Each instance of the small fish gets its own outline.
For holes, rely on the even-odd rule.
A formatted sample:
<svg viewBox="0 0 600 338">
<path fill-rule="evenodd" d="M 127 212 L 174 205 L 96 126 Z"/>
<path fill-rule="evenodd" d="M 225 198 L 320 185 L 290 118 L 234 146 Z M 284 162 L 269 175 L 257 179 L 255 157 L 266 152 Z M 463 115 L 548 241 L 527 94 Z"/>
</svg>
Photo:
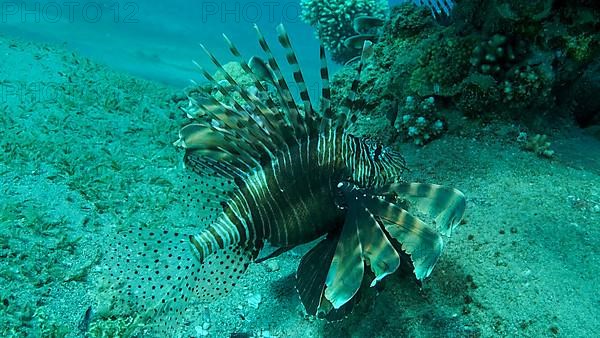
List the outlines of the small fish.
<svg viewBox="0 0 600 338">
<path fill-rule="evenodd" d="M 356 49 L 362 49 L 365 42 L 368 42 L 375 43 L 379 40 L 380 36 L 375 34 L 360 34 L 358 35 L 352 36 L 344 40 L 344 44 L 347 48 Z"/>
<path fill-rule="evenodd" d="M 268 65 L 260 57 L 254 56 L 249 59 L 248 65 L 253 72 L 259 79 L 270 82 L 270 83 L 274 84 L 274 76 L 272 71 Z"/>
<path fill-rule="evenodd" d="M 210 52 L 202 46 L 208 57 L 223 75 L 228 84 L 227 90 L 202 68 L 201 72 L 230 106 L 213 97 L 194 100 L 189 108 L 192 121 L 181 129 L 176 145 L 185 150 L 184 161 L 187 170 L 181 189 L 181 202 L 188 212 L 177 228 L 135 228 L 116 234 L 110 241 L 111 248 L 105 256 L 103 281 L 108 284 L 108 292 L 115 312 L 136 316 L 131 329 L 160 336 L 175 334 L 185 329 L 186 315 L 199 302 L 209 302 L 231 292 L 250 264 L 275 257 L 293 247 L 315 241 L 314 247 L 301 259 L 297 272 L 296 287 L 307 313 L 331 320 L 341 319 L 351 311 L 361 292 L 397 270 L 402 251 L 409 255 L 416 276 L 420 281 L 429 276 L 441 253 L 443 245 L 441 235 L 448 234 L 460 222 L 465 208 L 465 198 L 458 190 L 435 185 L 403 182 L 400 176 L 407 167 L 401 154 L 370 138 L 352 135 L 350 127 L 357 119 L 356 93 L 365 60 L 372 52 L 372 42 L 362 43 L 362 56 L 349 92 L 342 105 L 334 108 L 331 104 L 328 69 L 324 47 L 320 48 L 322 89 L 319 109 L 314 107 L 295 53 L 284 27 L 277 27 L 279 44 L 283 47 L 302 103 L 295 101 L 279 64 L 259 29 L 255 26 L 260 46 L 267 61 L 257 58 L 247 62 L 227 36 L 225 41 L 247 75 L 254 79 L 253 90 L 266 94 L 268 90 L 261 81 L 271 79 L 275 92 L 261 100 L 239 84 Z M 400 206 L 407 205 L 434 220 L 435 226 L 429 225 Z M 260 252 L 267 246 L 276 248 L 259 257 Z M 244 104 L 230 98 L 234 93 L 243 100 Z"/>
<path fill-rule="evenodd" d="M 367 34 L 382 27 L 386 21 L 380 18 L 369 16 L 358 16 L 353 21 L 353 28 L 356 33 L 363 34 Z"/>
</svg>

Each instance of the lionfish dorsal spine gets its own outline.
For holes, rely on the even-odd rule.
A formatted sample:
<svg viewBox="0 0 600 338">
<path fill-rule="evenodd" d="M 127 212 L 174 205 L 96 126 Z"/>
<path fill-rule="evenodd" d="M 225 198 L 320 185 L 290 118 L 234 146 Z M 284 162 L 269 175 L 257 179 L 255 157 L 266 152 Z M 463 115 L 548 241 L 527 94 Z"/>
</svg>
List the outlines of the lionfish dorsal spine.
<svg viewBox="0 0 600 338">
<path fill-rule="evenodd" d="M 300 97 L 304 104 L 304 109 L 305 119 L 308 123 L 312 123 L 314 120 L 314 112 L 309 93 L 296 55 L 293 49 L 291 42 L 283 24 L 279 24 L 277 27 L 278 37 L 279 42 L 286 52 L 286 59 L 288 63 L 292 68 L 293 76 L 295 82 L 298 87 Z"/>
<path fill-rule="evenodd" d="M 306 126 L 291 93 L 288 85 L 281 71 L 281 69 L 268 44 L 262 33 L 256 24 L 254 26 L 258 39 L 260 47 L 267 56 L 268 65 L 271 69 L 275 78 L 275 85 L 283 105 L 287 109 L 287 113 L 291 121 L 294 128 L 296 139 L 306 134 Z"/>
<path fill-rule="evenodd" d="M 264 103 L 254 95 L 249 95 L 248 97 L 257 108 L 262 116 L 265 117 L 265 122 L 269 125 L 271 134 L 277 138 L 280 144 L 285 142 L 281 132 L 283 128 L 291 128 L 292 126 L 286 116 L 280 111 L 271 97 L 267 95 L 264 99 L 266 103 Z M 259 92 L 266 94 L 267 90 L 260 80 L 260 76 L 256 74 L 250 65 L 250 62 L 245 60 L 233 42 L 223 33 L 223 37 L 232 55 L 237 58 L 242 69 L 249 75 L 251 75 L 254 81 L 253 84 Z"/>
<path fill-rule="evenodd" d="M 331 93 L 329 81 L 329 72 L 328 67 L 327 58 L 324 46 L 320 44 L 319 52 L 320 62 L 320 74 L 322 85 L 322 91 L 321 98 L 320 107 L 322 114 L 325 119 L 333 119 L 334 117 L 331 107 Z"/>
<path fill-rule="evenodd" d="M 268 135 L 269 133 L 264 126 L 262 126 L 248 110 L 259 109 L 264 116 L 267 116 L 269 109 L 257 100 L 252 100 L 246 89 L 242 88 L 224 68 L 215 56 L 205 47 L 201 43 L 201 47 L 225 78 L 227 82 L 231 85 L 242 98 L 249 107 L 248 109 L 242 106 L 235 100 L 231 100 L 235 108 L 234 112 L 243 117 L 246 123 L 252 122 L 264 133 Z M 216 86 L 220 93 L 226 97 L 229 97 L 229 95 L 223 86 L 214 79 L 205 69 L 201 68 L 203 74 L 205 78 Z M 236 126 L 238 129 L 242 126 Z M 259 137 L 261 135 L 254 135 Z"/>
</svg>

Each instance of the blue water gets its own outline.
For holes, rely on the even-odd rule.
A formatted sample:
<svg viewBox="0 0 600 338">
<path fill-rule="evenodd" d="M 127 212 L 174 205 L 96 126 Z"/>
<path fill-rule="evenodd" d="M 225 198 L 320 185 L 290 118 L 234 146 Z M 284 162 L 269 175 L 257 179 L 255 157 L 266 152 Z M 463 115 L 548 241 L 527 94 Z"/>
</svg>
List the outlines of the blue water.
<svg viewBox="0 0 600 338">
<path fill-rule="evenodd" d="M 252 25 L 256 23 L 270 41 L 275 41 L 275 27 L 282 22 L 292 37 L 302 68 L 318 69 L 318 44 L 311 27 L 300 21 L 300 1 L 282 1 L 278 2 L 263 0 L 249 2 L 237 1 L 130 1 L 126 0 L 72 1 L 2 1 L 1 15 L 2 31 L 11 35 L 44 42 L 63 44 L 67 47 L 115 69 L 120 70 L 145 78 L 180 87 L 188 85 L 190 79 L 202 81 L 191 60 L 213 70 L 210 63 L 198 44 L 203 42 L 223 63 L 233 59 L 221 37 L 222 32 L 227 34 L 247 58 L 260 51 Z M 318 81 L 316 72 L 307 72 L 307 82 Z M 280 50 L 272 46 L 277 56 Z"/>
</svg>

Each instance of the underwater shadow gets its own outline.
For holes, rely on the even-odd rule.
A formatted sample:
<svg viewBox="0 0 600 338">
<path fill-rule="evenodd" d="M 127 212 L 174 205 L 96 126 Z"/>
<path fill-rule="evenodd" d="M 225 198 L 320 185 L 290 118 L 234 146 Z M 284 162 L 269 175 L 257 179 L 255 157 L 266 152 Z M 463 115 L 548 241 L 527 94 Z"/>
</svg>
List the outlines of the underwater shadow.
<svg viewBox="0 0 600 338">
<path fill-rule="evenodd" d="M 327 323 L 323 326 L 322 336 L 327 337 L 399 337 L 406 336 L 465 337 L 480 336 L 479 330 L 467 316 L 456 315 L 465 312 L 465 299 L 472 299 L 468 293 L 470 288 L 468 284 L 471 277 L 466 274 L 461 267 L 447 260 L 439 263 L 434 272 L 431 280 L 425 283 L 421 289 L 412 273 L 412 268 L 407 264 L 402 264 L 400 273 L 392 275 L 374 287 L 370 288 L 348 317 L 340 321 Z"/>
</svg>

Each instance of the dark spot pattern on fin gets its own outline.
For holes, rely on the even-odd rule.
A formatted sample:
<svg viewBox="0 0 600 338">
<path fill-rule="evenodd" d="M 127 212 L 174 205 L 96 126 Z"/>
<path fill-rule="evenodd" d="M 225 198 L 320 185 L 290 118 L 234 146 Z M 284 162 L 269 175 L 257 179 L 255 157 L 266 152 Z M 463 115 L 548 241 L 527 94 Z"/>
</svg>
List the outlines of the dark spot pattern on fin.
<svg viewBox="0 0 600 338">
<path fill-rule="evenodd" d="M 111 309 L 105 316 L 114 317 L 134 317 L 127 334 L 134 335 L 140 327 L 152 331 L 157 335 L 166 334 L 175 329 L 179 329 L 184 320 L 183 314 L 190 305 L 189 273 L 198 267 L 190 250 L 185 234 L 164 229 L 140 228 L 134 230 L 124 231 L 111 238 L 110 245 L 101 262 L 103 269 L 100 273 L 100 302 L 110 302 L 102 307 Z"/>
<path fill-rule="evenodd" d="M 177 229 L 142 227 L 116 234 L 104 259 L 101 279 L 113 316 L 134 318 L 129 335 L 172 336 L 190 328 L 188 324 L 200 302 L 209 302 L 227 293 L 234 287 L 265 242 L 274 243 L 283 247 L 301 244 L 329 234 L 303 257 L 297 272 L 298 288 L 302 302 L 310 313 L 331 320 L 341 319 L 353 309 L 366 285 L 371 285 L 397 270 L 400 260 L 396 240 L 411 257 L 418 279 L 428 276 L 441 252 L 442 242 L 438 232 L 396 205 L 380 198 L 393 193 L 411 203 L 415 209 L 431 214 L 441 228 L 452 228 L 465 210 L 463 194 L 432 186 L 415 186 L 386 183 L 398 177 L 405 167 L 400 155 L 351 134 L 346 127 L 356 120 L 356 98 L 361 72 L 372 50 L 372 44 L 365 41 L 358 71 L 340 113 L 336 114 L 331 109 L 327 63 L 323 47 L 320 52 L 323 87 L 321 113 L 314 110 L 297 59 L 285 30 L 279 26 L 279 40 L 294 71 L 293 77 L 304 103 L 304 111 L 298 108 L 277 61 L 257 27 L 260 47 L 266 55 L 267 63 L 256 60 L 248 65 L 232 42 L 225 36 L 230 52 L 239 60 L 242 70 L 253 79 L 255 88 L 243 88 L 207 48 L 202 47 L 226 80 L 218 82 L 202 67 L 201 72 L 218 91 L 214 97 L 194 97 L 187 112 L 194 121 L 181 129 L 180 138 L 175 144 L 185 149 L 184 164 L 191 173 L 182 179 L 180 200 L 186 210 Z M 361 185 L 347 184 L 351 193 L 345 194 L 346 204 L 337 204 L 336 184 L 347 179 Z M 264 78 L 276 88 L 278 97 L 262 96 L 271 84 L 261 83 Z M 375 186 L 384 185 L 380 193 Z M 373 271 L 374 279 L 365 265 Z"/>
<path fill-rule="evenodd" d="M 204 301 L 211 301 L 219 298 L 230 292 L 232 288 L 236 285 L 246 270 L 249 264 L 254 261 L 258 253 L 259 249 L 254 247 L 248 249 L 235 245 L 216 252 L 206 258 L 202 263 L 197 271 L 195 278 L 198 278 L 192 291 Z"/>
<path fill-rule="evenodd" d="M 101 302 L 109 302 L 103 306 L 110 309 L 104 315 L 110 317 L 134 317 L 127 332 L 129 336 L 139 334 L 154 336 L 172 336 L 176 333 L 180 334 L 194 309 L 199 308 L 198 304 L 212 301 L 227 294 L 238 282 L 251 262 L 256 258 L 259 247 L 244 248 L 238 245 L 231 245 L 208 256 L 201 262 L 195 257 L 186 233 L 164 230 L 140 228 L 136 230 L 126 231 L 113 237 L 109 249 L 104 256 L 102 264 L 105 268 L 100 272 Z"/>
</svg>

